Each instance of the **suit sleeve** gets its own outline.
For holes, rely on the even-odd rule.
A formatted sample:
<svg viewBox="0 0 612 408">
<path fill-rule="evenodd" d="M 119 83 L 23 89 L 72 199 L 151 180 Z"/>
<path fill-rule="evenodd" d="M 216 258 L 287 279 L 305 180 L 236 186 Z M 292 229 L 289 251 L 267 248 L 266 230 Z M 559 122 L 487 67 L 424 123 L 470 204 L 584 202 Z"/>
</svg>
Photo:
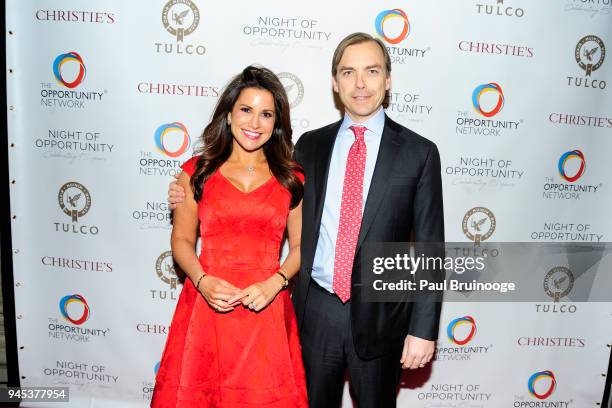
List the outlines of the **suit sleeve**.
<svg viewBox="0 0 612 408">
<path fill-rule="evenodd" d="M 440 157 L 436 145 L 432 143 L 418 182 L 414 204 L 414 214 L 413 225 L 416 243 L 435 243 L 439 245 L 425 245 L 424 250 L 427 256 L 439 256 L 444 257 L 444 221 L 442 187 Z M 427 340 L 437 340 L 441 308 L 441 293 L 424 293 L 413 305 L 410 321 L 409 334 Z M 425 279 L 439 282 L 444 279 L 444 270 L 422 271 L 426 274 L 421 277 Z"/>
</svg>

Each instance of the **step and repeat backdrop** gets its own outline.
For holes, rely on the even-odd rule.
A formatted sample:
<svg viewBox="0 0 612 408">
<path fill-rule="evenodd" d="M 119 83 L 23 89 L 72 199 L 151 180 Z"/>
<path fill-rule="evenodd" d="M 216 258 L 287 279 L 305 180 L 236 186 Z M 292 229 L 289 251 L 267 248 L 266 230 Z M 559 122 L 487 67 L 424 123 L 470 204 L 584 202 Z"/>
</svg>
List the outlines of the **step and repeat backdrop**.
<svg viewBox="0 0 612 408">
<path fill-rule="evenodd" d="M 304 132 L 340 119 L 331 87 L 331 57 L 336 44 L 350 32 L 363 31 L 384 39 L 394 63 L 388 116 L 437 143 L 441 152 L 447 241 L 604 243 L 612 238 L 610 158 L 612 147 L 612 1 L 608 0 L 494 0 L 394 1 L 224 2 L 208 0 L 86 1 L 6 1 L 9 143 L 19 370 L 22 386 L 69 385 L 71 407 L 144 407 L 149 403 L 161 354 L 181 284 L 174 271 L 170 246 L 170 215 L 165 201 L 168 182 L 192 153 L 226 82 L 248 64 L 262 64 L 278 73 L 291 101 L 294 142 Z M 612 339 L 612 303 L 572 302 L 571 265 L 563 265 L 562 277 L 536 280 L 550 299 L 540 303 L 445 303 L 436 357 L 431 367 L 405 374 L 398 397 L 400 407 L 594 407 L 601 401 Z M 348 386 L 343 406 L 351 406 Z"/>
</svg>

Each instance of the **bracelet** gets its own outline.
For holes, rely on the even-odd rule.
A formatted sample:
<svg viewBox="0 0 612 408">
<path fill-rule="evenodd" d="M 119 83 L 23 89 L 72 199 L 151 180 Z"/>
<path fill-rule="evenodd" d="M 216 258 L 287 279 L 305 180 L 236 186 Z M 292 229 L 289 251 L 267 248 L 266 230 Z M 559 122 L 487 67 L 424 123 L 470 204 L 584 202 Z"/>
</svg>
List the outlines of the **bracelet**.
<svg viewBox="0 0 612 408">
<path fill-rule="evenodd" d="M 285 269 L 280 268 L 279 269 L 276 273 L 280 275 L 284 280 L 283 285 L 283 289 L 287 288 L 289 284 L 289 281 L 286 275 L 286 271 L 283 270 Z"/>
<path fill-rule="evenodd" d="M 203 278 L 204 277 L 208 275 L 204 273 L 203 273 L 198 280 L 196 284 L 196 290 L 199 291 L 199 287 L 200 283 Z"/>
</svg>

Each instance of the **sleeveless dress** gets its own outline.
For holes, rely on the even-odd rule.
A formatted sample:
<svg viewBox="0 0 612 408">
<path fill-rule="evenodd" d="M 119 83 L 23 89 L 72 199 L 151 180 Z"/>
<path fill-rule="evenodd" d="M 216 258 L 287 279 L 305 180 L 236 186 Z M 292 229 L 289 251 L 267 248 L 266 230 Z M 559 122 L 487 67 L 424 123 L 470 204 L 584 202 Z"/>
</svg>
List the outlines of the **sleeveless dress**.
<svg viewBox="0 0 612 408">
<path fill-rule="evenodd" d="M 178 301 L 156 379 L 156 384 L 151 404 L 153 408 L 185 408 L 200 407 L 239 408 L 264 407 L 271 408 L 308 407 L 305 378 L 294 310 L 287 290 L 282 290 L 266 308 L 259 312 L 253 312 L 239 304 L 232 312 L 216 313 L 196 290 L 190 279 L 186 279 Z M 199 260 L 205 272 L 225 280 L 239 288 L 243 288 L 269 277 L 278 270 L 280 250 L 289 211 L 290 193 L 273 177 L 259 187 L 247 194 L 239 190 L 217 170 L 207 181 L 198 208 L 202 248 Z M 194 173 L 197 157 L 193 157 L 181 167 L 190 176 Z M 297 174 L 303 182 L 303 175 Z"/>
</svg>

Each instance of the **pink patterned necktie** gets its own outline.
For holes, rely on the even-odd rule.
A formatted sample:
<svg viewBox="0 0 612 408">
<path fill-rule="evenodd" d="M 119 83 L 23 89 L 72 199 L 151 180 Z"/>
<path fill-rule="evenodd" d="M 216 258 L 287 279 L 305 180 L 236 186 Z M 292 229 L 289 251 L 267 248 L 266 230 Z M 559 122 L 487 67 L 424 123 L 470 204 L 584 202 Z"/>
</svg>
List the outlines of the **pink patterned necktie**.
<svg viewBox="0 0 612 408">
<path fill-rule="evenodd" d="M 367 152 L 364 137 L 367 128 L 362 126 L 350 126 L 355 136 L 355 140 L 350 149 L 347 160 L 342 194 L 338 233 L 336 242 L 334 263 L 333 290 L 344 304 L 350 299 L 351 291 L 351 276 L 356 247 L 361 224 L 363 201 L 363 185 Z"/>
</svg>

